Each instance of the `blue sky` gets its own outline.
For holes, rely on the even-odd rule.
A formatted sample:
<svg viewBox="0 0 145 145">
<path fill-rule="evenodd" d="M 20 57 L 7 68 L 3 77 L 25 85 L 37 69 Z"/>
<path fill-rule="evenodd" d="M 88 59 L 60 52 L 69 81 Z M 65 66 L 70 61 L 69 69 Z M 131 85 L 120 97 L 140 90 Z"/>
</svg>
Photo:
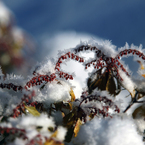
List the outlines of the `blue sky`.
<svg viewBox="0 0 145 145">
<path fill-rule="evenodd" d="M 75 31 L 81 33 L 86 33 L 101 37 L 107 39 L 112 40 L 112 43 L 118 46 L 123 46 L 127 42 L 130 44 L 134 43 L 136 45 L 142 44 L 145 45 L 145 34 L 144 36 L 145 30 L 145 0 L 123 0 L 119 1 L 113 0 L 110 1 L 106 0 L 68 0 L 25 0 L 4 0 L 5 4 L 11 9 L 16 17 L 17 23 L 20 27 L 29 32 L 35 38 L 45 33 L 52 34 L 56 33 L 59 31 Z"/>
</svg>

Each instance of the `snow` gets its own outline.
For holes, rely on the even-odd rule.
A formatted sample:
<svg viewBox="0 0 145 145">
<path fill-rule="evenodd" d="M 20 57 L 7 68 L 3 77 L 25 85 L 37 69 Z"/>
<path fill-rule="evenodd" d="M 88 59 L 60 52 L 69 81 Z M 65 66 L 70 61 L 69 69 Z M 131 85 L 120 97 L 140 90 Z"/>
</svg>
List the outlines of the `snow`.
<svg viewBox="0 0 145 145">
<path fill-rule="evenodd" d="M 127 89 L 131 94 L 133 98 L 135 94 L 135 90 L 136 86 L 131 77 L 127 76 L 126 73 L 119 68 L 119 72 L 120 76 L 123 80 L 121 82 L 125 89 Z"/>
<path fill-rule="evenodd" d="M 39 134 L 42 134 L 40 135 L 45 136 L 49 138 L 54 133 L 53 131 L 49 131 L 48 128 L 52 128 L 54 131 L 56 126 L 52 117 L 49 117 L 45 114 L 41 113 L 41 115 L 37 117 L 35 117 L 31 115 L 24 116 L 20 117 L 13 119 L 15 118 L 10 118 L 9 121 L 11 123 L 7 124 L 9 123 L 1 123 L 0 126 L 3 127 L 12 127 L 16 128 L 25 129 L 26 133 L 26 135 L 29 139 L 30 140 L 34 138 Z M 61 126 L 58 126 L 57 129 L 57 134 L 55 138 L 56 139 L 60 141 L 64 141 L 67 130 L 67 129 Z M 39 132 L 36 129 L 36 127 L 42 127 Z M 23 140 L 19 140 L 17 139 L 16 138 L 15 143 L 20 142 Z"/>
<path fill-rule="evenodd" d="M 58 126 L 57 130 L 57 134 L 56 139 L 58 139 L 60 141 L 64 141 L 66 133 L 67 133 L 67 129 L 61 126 Z"/>
<path fill-rule="evenodd" d="M 42 114 L 38 117 L 31 116 L 31 115 L 26 117 L 20 118 L 19 126 L 25 127 L 30 126 L 41 126 L 47 129 L 49 127 L 54 127 L 55 126 L 54 122 L 52 118 L 48 118 L 47 115 L 43 114 Z"/>
<path fill-rule="evenodd" d="M 41 63 L 37 63 L 35 69 L 33 71 L 35 70 L 38 74 L 45 75 L 46 75 L 50 74 L 55 73 L 55 64 L 54 59 L 50 58 L 52 59 L 48 58 L 45 58 L 47 59 L 45 61 Z"/>
<path fill-rule="evenodd" d="M 0 115 L 6 115 L 6 116 L 11 114 L 13 109 L 21 102 L 21 99 L 22 95 L 19 96 L 19 97 L 15 95 L 13 96 L 7 92 L 3 91 L 5 90 L 0 89 Z"/>
<path fill-rule="evenodd" d="M 9 9 L 3 4 L 4 3 L 0 1 L 0 24 L 3 26 L 8 26 L 10 23 L 10 19 L 11 13 Z"/>
<path fill-rule="evenodd" d="M 82 144 L 87 145 L 109 145 L 137 145 L 137 144 L 141 145 L 145 144 L 142 141 L 142 136 L 141 136 L 137 133 L 136 126 L 133 120 L 133 119 L 125 117 L 123 118 L 115 117 L 111 119 L 101 119 L 95 118 L 81 127 L 80 132 L 79 132 L 77 137 L 72 141 L 74 145 Z"/>
<path fill-rule="evenodd" d="M 54 103 L 62 101 L 66 102 L 71 99 L 71 97 L 69 93 L 71 88 L 69 84 L 67 82 L 63 81 L 56 80 L 50 83 L 45 84 L 45 86 L 41 92 L 40 91 L 36 92 L 38 93 L 33 99 L 33 101 L 36 101 L 44 103 L 44 105 L 46 108 L 50 106 L 51 103 Z"/>
<path fill-rule="evenodd" d="M 16 138 L 14 142 L 10 143 L 7 144 L 10 145 L 25 145 L 26 143 L 27 142 L 22 139 L 18 138 Z"/>
<path fill-rule="evenodd" d="M 136 90 L 140 92 L 145 93 L 145 84 L 144 80 L 145 80 L 144 78 L 140 79 L 142 78 L 134 78 L 133 80 L 136 85 Z"/>
<path fill-rule="evenodd" d="M 13 83 L 15 85 L 20 86 L 24 86 L 25 83 L 26 85 L 26 80 L 23 79 L 25 78 L 20 75 L 10 74 L 6 74 L 6 75 L 5 79 L 0 81 L 0 83 L 3 83 L 8 84 Z"/>
<path fill-rule="evenodd" d="M 54 102 L 65 101 L 70 100 L 70 96 L 69 91 L 70 91 L 70 87 L 67 83 L 60 81 L 61 84 L 60 84 L 56 81 L 55 81 L 51 83 L 46 86 L 47 88 L 47 92 L 46 90 L 48 100 L 46 101 L 50 102 Z"/>
<path fill-rule="evenodd" d="M 12 127 L 24 129 L 26 130 L 26 134 L 29 138 L 29 140 L 33 138 L 37 135 L 38 135 L 38 133 L 42 134 L 43 135 L 49 137 L 51 136 L 53 132 L 49 132 L 48 129 L 50 127 L 54 129 L 55 128 L 55 124 L 53 119 L 52 117 L 48 118 L 49 117 L 45 114 L 41 113 L 41 115 L 37 117 L 31 116 L 33 115 L 23 116 L 15 119 L 11 118 L 9 120 L 12 125 Z M 39 133 L 38 131 L 37 132 L 36 127 L 42 127 L 42 128 Z"/>
<path fill-rule="evenodd" d="M 91 42 L 91 40 L 87 42 L 90 43 L 91 46 L 96 46 L 100 51 L 101 49 L 101 52 L 105 54 L 105 55 L 109 57 L 113 57 L 114 58 L 117 54 L 116 48 L 118 48 L 116 46 L 111 43 L 111 41 L 107 40 L 106 40 L 99 42 L 96 41 L 96 44 L 94 41 L 94 44 L 89 42 Z"/>
</svg>

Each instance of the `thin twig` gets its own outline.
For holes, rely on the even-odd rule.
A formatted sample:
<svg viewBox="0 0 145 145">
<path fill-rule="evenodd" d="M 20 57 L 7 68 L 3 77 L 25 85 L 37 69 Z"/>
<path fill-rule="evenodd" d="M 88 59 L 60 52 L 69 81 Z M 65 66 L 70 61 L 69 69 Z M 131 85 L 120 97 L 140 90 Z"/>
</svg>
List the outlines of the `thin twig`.
<svg viewBox="0 0 145 145">
<path fill-rule="evenodd" d="M 138 103 L 137 98 L 138 91 L 137 90 L 134 98 L 131 102 L 123 112 L 123 113 L 127 112 L 127 111 L 134 103 Z"/>
</svg>

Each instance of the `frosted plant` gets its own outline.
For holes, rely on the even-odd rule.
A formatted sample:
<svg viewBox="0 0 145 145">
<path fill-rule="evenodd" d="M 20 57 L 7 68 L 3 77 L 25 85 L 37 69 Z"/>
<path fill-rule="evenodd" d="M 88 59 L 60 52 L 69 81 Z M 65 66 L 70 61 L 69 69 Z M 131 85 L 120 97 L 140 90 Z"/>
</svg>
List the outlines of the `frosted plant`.
<svg viewBox="0 0 145 145">
<path fill-rule="evenodd" d="M 9 71 L 10 72 L 13 70 L 17 70 L 17 73 L 19 71 L 24 74 L 24 70 L 25 72 L 26 70 L 34 60 L 30 58 L 32 57 L 32 52 L 34 55 L 34 49 L 35 47 L 33 42 L 31 38 L 30 40 L 30 36 L 15 24 L 16 23 L 15 20 L 14 14 L 9 10 L 1 0 L 0 3 L 0 65 L 2 66 L 4 74 L 5 73 Z M 27 63 L 28 56 L 29 57 L 29 61 L 31 59 L 32 60 Z M 21 66 L 21 69 L 16 69 L 19 68 L 20 68 Z"/>
<path fill-rule="evenodd" d="M 32 145 L 36 144 L 43 145 L 52 144 L 56 145 L 71 144 L 101 144 L 106 145 L 108 140 L 110 145 L 114 145 L 118 139 L 121 140 L 119 135 L 115 137 L 115 134 L 123 134 L 127 128 L 124 138 L 130 133 L 130 129 L 132 133 L 127 138 L 127 142 L 124 140 L 123 144 L 128 145 L 133 142 L 132 140 L 135 139 L 135 143 L 138 142 L 143 144 L 141 137 L 143 131 L 139 131 L 133 119 L 141 119 L 145 115 L 143 111 L 145 107 L 141 107 L 144 103 L 144 86 L 138 86 L 137 82 L 140 81 L 133 79 L 129 70 L 121 60 L 121 57 L 126 56 L 134 55 L 138 57 L 138 61 L 142 64 L 145 59 L 145 56 L 141 47 L 131 46 L 131 48 L 127 45 L 123 48 L 117 51 L 115 46 L 108 41 L 101 42 L 103 43 L 91 42 L 82 42 L 74 48 L 60 52 L 58 60 L 52 59 L 46 61 L 46 62 L 38 64 L 33 69 L 32 73 L 26 78 L 14 75 L 4 75 L 0 70 L 0 111 L 1 123 L 0 121 L 1 144 L 17 144 Z M 93 66 L 94 68 L 87 81 L 87 88 L 85 88 L 80 97 L 76 97 L 73 91 L 73 87 L 69 81 L 74 79 L 74 75 L 61 69 L 61 64 L 71 59 L 81 63 L 87 68 Z M 130 92 L 131 100 L 126 109 L 122 112 L 121 102 L 118 102 L 116 98 L 123 88 Z M 86 60 L 78 54 L 89 51 L 94 52 L 95 58 Z M 132 111 L 132 116 L 125 117 L 126 112 L 131 109 L 131 107 L 136 103 L 141 104 Z M 105 126 L 108 134 L 103 142 L 99 139 L 105 135 Z M 94 139 L 94 134 L 102 127 L 100 134 L 96 133 L 96 137 Z M 82 139 L 81 134 L 85 134 L 86 143 Z M 111 132 L 111 128 L 117 128 L 114 133 Z M 98 129 L 93 126 L 96 126 L 99 125 Z M 117 124 L 118 121 L 123 123 Z M 134 128 L 131 128 L 133 124 Z M 130 136 L 133 135 L 133 139 Z"/>
</svg>

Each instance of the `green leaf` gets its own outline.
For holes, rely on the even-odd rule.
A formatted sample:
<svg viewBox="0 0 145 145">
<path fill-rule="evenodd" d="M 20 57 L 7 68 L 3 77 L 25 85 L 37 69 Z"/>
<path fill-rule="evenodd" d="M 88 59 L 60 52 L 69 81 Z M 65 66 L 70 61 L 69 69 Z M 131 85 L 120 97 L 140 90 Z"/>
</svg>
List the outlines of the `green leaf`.
<svg viewBox="0 0 145 145">
<path fill-rule="evenodd" d="M 53 138 L 49 138 L 49 140 L 48 138 L 44 144 L 45 145 L 65 145 L 60 141 L 58 141 Z"/>
</svg>

